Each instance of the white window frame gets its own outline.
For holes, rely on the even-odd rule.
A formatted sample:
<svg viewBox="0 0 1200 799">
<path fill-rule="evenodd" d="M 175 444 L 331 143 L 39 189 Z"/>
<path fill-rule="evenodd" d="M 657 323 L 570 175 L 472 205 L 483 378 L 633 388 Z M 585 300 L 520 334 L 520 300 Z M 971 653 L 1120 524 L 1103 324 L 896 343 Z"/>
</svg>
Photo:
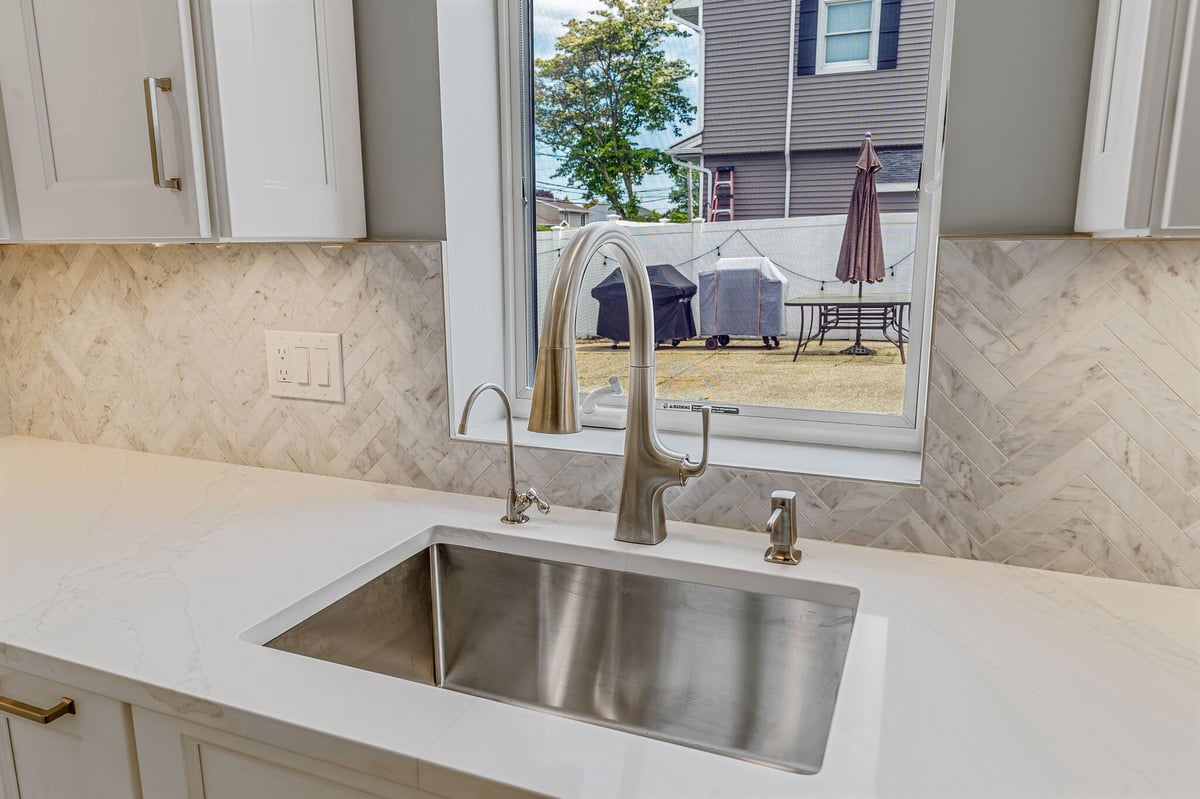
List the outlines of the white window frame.
<svg viewBox="0 0 1200 799">
<path fill-rule="evenodd" d="M 904 408 L 902 414 L 892 415 L 741 406 L 761 415 L 713 417 L 714 464 L 909 482 L 918 479 L 925 418 L 941 180 L 943 127 L 954 0 L 937 0 L 935 15 L 923 151 L 926 168 L 919 195 L 917 258 L 924 266 L 915 269 Z M 484 379 L 502 383 L 511 392 L 517 416 L 528 416 L 530 393 L 526 376 L 526 247 L 525 212 L 527 197 L 522 170 L 522 127 L 519 84 L 521 57 L 517 13 L 521 0 L 502 0 L 491 8 L 497 16 L 480 22 L 499 31 L 496 54 L 497 134 L 500 168 L 493 178 L 480 172 L 495 150 L 466 153 L 460 162 L 447 159 L 447 197 L 462 177 L 464 202 L 472 181 L 488 177 L 485 193 L 494 185 L 502 207 L 497 226 L 448 226 L 444 263 L 451 428 L 470 387 Z M 478 116 L 485 86 L 478 81 L 457 81 L 444 74 L 442 92 L 444 147 L 448 153 L 464 142 L 453 133 Z M 518 443 L 534 447 L 596 452 L 620 452 L 624 431 L 585 429 L 584 435 L 551 437 L 528 433 L 518 424 Z M 699 428 L 698 414 L 664 407 L 668 400 L 658 400 L 658 425 L 667 440 L 692 446 Z M 863 455 L 838 455 L 871 450 L 874 458 L 915 458 L 916 473 L 896 478 L 864 474 Z M 454 38 L 441 36 L 443 68 L 452 72 L 457 62 L 478 55 L 479 42 L 459 32 Z M 482 420 L 472 434 L 451 437 L 493 441 L 504 434 L 501 422 Z M 439 5 L 473 7 L 488 0 L 439 0 Z M 607 411 L 620 415 L 625 401 L 616 397 Z M 500 293 L 505 302 L 488 305 Z"/>
<path fill-rule="evenodd" d="M 835 62 L 827 63 L 825 59 L 826 50 L 828 15 L 828 7 L 862 0 L 818 0 L 818 30 L 815 67 L 816 74 L 830 74 L 872 71 L 877 70 L 882 0 L 872 0 L 870 38 L 868 49 L 868 58 L 864 60 Z M 845 35 L 850 31 L 832 35 Z"/>
</svg>

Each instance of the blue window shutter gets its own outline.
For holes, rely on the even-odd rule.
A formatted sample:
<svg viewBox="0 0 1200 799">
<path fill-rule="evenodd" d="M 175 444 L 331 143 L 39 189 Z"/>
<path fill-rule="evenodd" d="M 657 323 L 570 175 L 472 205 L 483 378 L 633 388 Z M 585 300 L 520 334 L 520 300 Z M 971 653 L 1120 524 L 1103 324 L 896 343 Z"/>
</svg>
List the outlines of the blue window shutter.
<svg viewBox="0 0 1200 799">
<path fill-rule="evenodd" d="M 901 11 L 901 0 L 881 0 L 880 18 L 879 49 L 877 63 L 877 68 L 881 70 L 890 69 L 896 69 L 898 58 L 899 35 Z"/>
<path fill-rule="evenodd" d="M 818 0 L 798 0 L 797 25 L 797 42 L 796 75 L 815 75 L 818 26 Z"/>
</svg>

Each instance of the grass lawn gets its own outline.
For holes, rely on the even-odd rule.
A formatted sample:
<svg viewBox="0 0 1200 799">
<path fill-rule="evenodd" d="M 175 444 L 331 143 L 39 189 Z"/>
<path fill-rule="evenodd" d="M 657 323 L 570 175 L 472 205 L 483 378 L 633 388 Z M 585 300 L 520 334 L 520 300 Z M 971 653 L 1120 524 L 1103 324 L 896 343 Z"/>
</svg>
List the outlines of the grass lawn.
<svg viewBox="0 0 1200 799">
<path fill-rule="evenodd" d="M 905 368 L 895 347 L 885 342 L 865 342 L 877 352 L 874 356 L 850 356 L 837 353 L 852 342 L 828 340 L 823 347 L 812 343 L 794 364 L 795 340 L 782 340 L 780 349 L 765 350 L 760 339 L 735 339 L 727 348 L 711 351 L 705 349 L 703 339 L 692 339 L 673 349 L 668 345 L 656 350 L 658 396 L 664 398 L 833 410 L 899 414 L 903 408 Z M 628 345 L 612 350 L 610 341 L 598 339 L 577 341 L 580 388 L 585 391 L 605 385 L 609 375 L 618 374 L 627 385 Z"/>
</svg>

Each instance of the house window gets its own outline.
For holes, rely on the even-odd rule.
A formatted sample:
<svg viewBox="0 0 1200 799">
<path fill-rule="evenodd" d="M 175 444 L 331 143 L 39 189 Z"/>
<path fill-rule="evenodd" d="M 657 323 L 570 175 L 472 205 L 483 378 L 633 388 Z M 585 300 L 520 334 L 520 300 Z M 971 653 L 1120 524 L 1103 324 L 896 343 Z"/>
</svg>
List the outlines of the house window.
<svg viewBox="0 0 1200 799">
<path fill-rule="evenodd" d="M 903 0 L 797 0 L 796 15 L 796 72 L 798 76 L 896 69 L 899 62 L 899 35 Z M 907 0 L 919 14 L 923 11 L 924 0 Z"/>
<path fill-rule="evenodd" d="M 816 65 L 818 74 L 837 72 L 875 70 L 877 63 L 881 3 L 877 0 L 820 0 Z"/>
<path fill-rule="evenodd" d="M 875 48 L 870 46 L 878 33 L 878 17 L 875 12 L 875 0 L 842 0 L 838 2 L 827 0 L 824 4 L 824 23 L 822 32 L 824 48 L 823 65 L 840 65 L 875 66 Z"/>
<path fill-rule="evenodd" d="M 877 106 L 887 106 L 888 135 L 874 137 L 893 169 L 897 163 L 888 148 L 910 150 L 936 168 L 940 152 L 941 74 L 947 19 L 944 0 L 904 0 L 927 14 L 910 50 L 932 90 L 897 101 L 854 92 L 830 99 L 821 113 L 821 134 L 789 173 L 782 160 L 752 147 L 762 127 L 751 117 L 738 119 L 755 80 L 776 81 L 780 61 L 762 60 L 760 77 L 743 71 L 735 79 L 710 67 L 724 53 L 739 53 L 779 33 L 771 16 L 759 28 L 739 23 L 745 8 L 736 0 L 709 0 L 702 9 L 662 0 L 509 0 L 500 61 L 512 70 L 503 97 L 506 201 L 505 378 L 517 414 L 527 413 L 545 302 L 557 261 L 578 227 L 606 217 L 617 220 L 634 239 L 651 271 L 658 373 L 657 422 L 661 431 L 695 434 L 700 404 L 721 408 L 713 434 L 734 440 L 813 443 L 915 452 L 922 436 L 936 230 L 937 186 L 890 204 L 881 216 L 882 274 L 859 282 L 837 275 L 848 204 L 857 173 L 848 149 L 858 150 Z M 591 260 L 580 287 L 575 328 L 580 395 L 599 392 L 592 405 L 605 413 L 583 423 L 600 432 L 623 428 L 626 396 L 605 390 L 614 374 L 628 387 L 628 320 L 612 254 L 601 251 Z M 825 68 L 847 70 L 878 63 L 881 16 L 899 0 L 813 0 L 812 53 Z M 594 210 L 562 210 L 568 229 L 539 229 L 530 198 L 540 195 Z M 722 113 L 734 132 L 721 138 Z M 773 192 L 756 203 L 759 184 Z"/>
</svg>

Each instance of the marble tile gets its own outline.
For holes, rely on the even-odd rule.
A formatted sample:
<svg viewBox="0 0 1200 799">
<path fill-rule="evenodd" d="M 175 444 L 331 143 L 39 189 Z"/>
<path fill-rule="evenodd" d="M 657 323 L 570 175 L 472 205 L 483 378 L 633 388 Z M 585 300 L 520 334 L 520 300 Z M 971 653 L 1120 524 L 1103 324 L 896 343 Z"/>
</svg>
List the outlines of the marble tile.
<svg viewBox="0 0 1200 799">
<path fill-rule="evenodd" d="M 1007 377 L 987 361 L 961 333 L 949 323 L 941 313 L 937 312 L 935 316 L 935 324 L 933 341 L 936 357 L 955 369 L 992 403 L 997 402 L 1011 392 L 1014 387 Z"/>
<path fill-rule="evenodd" d="M 1190 491 L 1200 486 L 1200 459 L 1191 453 L 1182 441 L 1131 396 L 1129 392 L 1123 388 L 1105 393 L 1096 403 L 1120 426 L 1122 431 L 1139 444 L 1144 451 L 1150 453 L 1155 463 L 1171 476 L 1183 489 Z"/>
<path fill-rule="evenodd" d="M 6 371 L 2 352 L 0 352 L 0 436 L 11 435 L 14 431 L 11 416 L 11 405 L 9 399 Z"/>
<path fill-rule="evenodd" d="M 1041 470 L 1105 426 L 1111 424 L 1109 417 L 1093 403 L 1089 402 L 1081 406 L 1073 406 L 1070 412 L 1057 418 L 1058 424 L 1035 438 L 1023 449 L 1015 450 L 1008 461 L 1000 468 L 990 473 L 989 478 L 1001 491 L 1008 491 L 1027 483 Z"/>
<path fill-rule="evenodd" d="M 1132 308 L 1127 306 L 1111 316 L 1105 325 L 1171 389 L 1200 416 L 1200 371 L 1166 338 Z"/>
<path fill-rule="evenodd" d="M 1193 499 L 1158 464 L 1153 457 L 1116 424 L 1110 424 L 1097 431 L 1091 438 L 1125 474 L 1132 481 L 1179 527 L 1185 529 L 1200 521 L 1200 503 Z"/>
<path fill-rule="evenodd" d="M 1077 239 L 1068 241 L 1037 241 L 1025 242 L 1011 256 L 1012 260 L 1024 269 L 1026 277 L 1008 291 L 1008 297 L 1016 305 L 1024 310 L 1030 308 L 1045 295 L 1055 290 L 1073 271 L 1103 248 L 1104 243 L 1086 239 Z"/>
<path fill-rule="evenodd" d="M 1024 482 L 1007 493 L 1004 498 L 987 509 L 987 513 L 999 525 L 1008 526 L 1027 514 L 1031 508 L 1046 501 L 1068 486 L 1095 464 L 1104 459 L 1104 454 L 1090 441 L 1086 440 L 1033 474 Z"/>
<path fill-rule="evenodd" d="M 1190 587 L 1196 586 L 1153 542 L 1148 540 L 1144 531 L 1106 496 L 1101 488 L 1097 486 L 1094 497 L 1082 514 L 1103 533 L 1104 539 L 1109 542 L 1147 577 L 1149 582 Z M 1100 541 L 1083 549 L 1096 564 L 1105 562 L 1100 550 Z"/>
<path fill-rule="evenodd" d="M 952 243 L 944 243 L 940 251 L 939 264 L 940 279 L 946 280 L 981 311 L 995 325 L 1002 328 L 1021 315 L 1020 309 L 1007 299 L 1003 290 L 995 284 Z"/>
<path fill-rule="evenodd" d="M 999 500 L 1003 495 L 1001 491 L 973 460 L 969 458 L 935 423 L 929 422 L 926 432 L 926 456 L 941 467 L 968 495 L 975 504 L 986 507 Z"/>
<path fill-rule="evenodd" d="M 1093 333 L 1096 327 L 1108 317 L 1125 307 L 1123 302 L 1108 286 L 1102 286 L 1069 307 L 1051 321 L 1040 319 L 1023 329 L 1030 331 L 1031 338 L 1027 343 L 1019 344 L 1021 351 L 999 366 L 1000 371 L 1015 384 L 1021 383 L 1054 361 L 1064 352 Z M 1016 343 L 1012 335 L 1005 332 Z"/>
<path fill-rule="evenodd" d="M 1129 260 L 1115 247 L 1105 246 L 1065 277 L 1055 280 L 1051 289 L 1014 319 L 1002 325 L 1003 331 L 1018 348 L 1025 348 L 1069 312 L 1082 306 L 1088 298 L 1129 265 Z"/>
<path fill-rule="evenodd" d="M 947 245 L 955 247 L 993 284 L 1003 292 L 1007 292 L 1025 276 L 1025 270 L 1012 260 L 1007 253 L 993 241 L 985 239 L 958 239 L 947 242 Z"/>
<path fill-rule="evenodd" d="M 1110 374 L 1120 376 L 1120 384 L 1149 414 L 1164 426 L 1194 455 L 1200 454 L 1200 416 L 1176 394 L 1140 359 L 1123 343 L 1118 343 L 1100 356 L 1100 362 Z"/>
<path fill-rule="evenodd" d="M 1194 367 L 1200 368 L 1200 322 L 1194 319 L 1150 278 L 1144 265 L 1135 263 L 1112 282 L 1113 289 L 1132 307 L 1138 317 L 1150 325 L 1164 341 L 1170 344 Z"/>
<path fill-rule="evenodd" d="M 1161 242 L 1153 245 L 1153 256 L 1145 262 L 1145 272 L 1155 284 L 1171 297 L 1182 310 L 1200 324 L 1200 248 L 1194 240 L 1174 242 Z"/>
<path fill-rule="evenodd" d="M 955 404 L 967 419 L 980 431 L 990 438 L 995 436 L 1009 427 L 1010 423 L 991 401 L 945 359 L 933 359 L 930 365 L 930 383 L 948 396 L 953 396 Z"/>
<path fill-rule="evenodd" d="M 992 322 L 975 308 L 959 291 L 949 284 L 944 284 L 938 293 L 937 302 L 939 313 L 981 353 L 992 365 L 999 365 L 1017 353 L 1017 349 Z"/>
<path fill-rule="evenodd" d="M 1034 239 L 1022 241 L 1016 241 L 1014 246 L 1006 250 L 1011 258 L 1024 272 L 1028 273 L 1042 267 L 1044 261 L 1061 247 L 1070 242 L 1057 239 Z M 1004 242 L 1005 245 L 1014 242 Z"/>
<path fill-rule="evenodd" d="M 927 527 L 933 530 L 949 550 L 959 557 L 981 560 L 993 560 L 994 558 L 961 522 L 929 490 L 915 489 L 904 489 L 902 495 Z"/>
<path fill-rule="evenodd" d="M 1118 466 L 1110 459 L 1104 458 L 1087 471 L 1087 476 L 1109 500 L 1141 529 L 1152 542 L 1176 565 L 1187 563 L 1200 554 L 1200 547 L 1187 536 L 1157 504 Z"/>
<path fill-rule="evenodd" d="M 928 393 L 928 414 L 930 422 L 937 425 L 968 457 L 986 473 L 999 468 L 1005 463 L 1006 457 L 985 435 L 968 420 L 949 398 L 942 394 L 940 390 L 931 386 Z"/>
<path fill-rule="evenodd" d="M 1197 565 L 1170 562 L 1155 540 L 1184 558 L 1189 540 L 1200 545 L 1200 526 L 1193 521 L 1200 498 L 1200 415 L 1192 404 L 1200 319 L 1200 249 L 1193 243 L 956 239 L 944 243 L 930 378 L 926 485 L 912 488 L 720 468 L 666 495 L 668 517 L 761 530 L 767 495 L 776 487 L 798 491 L 804 535 L 856 544 L 1014 562 L 1133 579 L 1192 585 Z M 0 371 L 7 371 L 7 390 L 0 386 L 0 434 L 7 405 L 12 432 L 153 452 L 493 496 L 506 488 L 502 449 L 448 440 L 440 248 L 426 244 L 372 242 L 348 244 L 0 246 Z M 262 373 L 261 334 L 266 327 L 341 331 L 346 357 L 347 403 L 333 406 L 269 398 Z M 620 490 L 619 458 L 530 450 L 519 458 L 518 469 L 556 505 L 613 510 Z M 1100 461 L 1113 467 L 1094 473 L 1112 497 L 1081 476 Z"/>
</svg>

